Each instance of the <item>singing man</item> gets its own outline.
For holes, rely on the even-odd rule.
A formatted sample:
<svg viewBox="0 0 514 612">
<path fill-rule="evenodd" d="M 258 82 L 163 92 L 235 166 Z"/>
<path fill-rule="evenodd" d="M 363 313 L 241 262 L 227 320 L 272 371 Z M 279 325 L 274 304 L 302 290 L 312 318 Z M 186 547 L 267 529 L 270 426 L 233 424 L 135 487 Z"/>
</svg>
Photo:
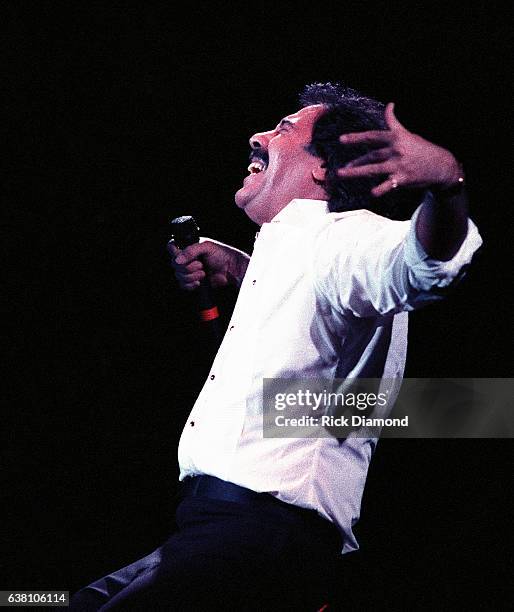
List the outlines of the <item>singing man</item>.
<svg viewBox="0 0 514 612">
<path fill-rule="evenodd" d="M 306 86 L 297 111 L 280 119 L 274 128 L 252 135 L 249 173 L 234 198 L 237 205 L 260 227 L 251 255 L 209 239 L 180 251 L 172 242 L 169 247 L 176 276 L 183 289 L 194 291 L 204 277 L 215 287 L 239 286 L 239 296 L 224 338 L 205 383 L 185 425 L 178 449 L 182 498 L 176 513 L 177 530 L 157 551 L 79 591 L 72 601 L 72 610 L 317 609 L 323 601 L 326 575 L 332 557 L 359 548 L 351 528 L 357 523 L 369 463 L 378 440 L 350 434 L 346 437 L 263 438 L 262 384 L 264 378 L 357 378 L 402 379 L 406 360 L 408 312 L 442 297 L 461 277 L 482 241 L 475 225 L 469 218 L 462 166 L 449 151 L 409 131 L 398 120 L 392 103 L 385 105 L 349 88 L 326 83 Z"/>
</svg>

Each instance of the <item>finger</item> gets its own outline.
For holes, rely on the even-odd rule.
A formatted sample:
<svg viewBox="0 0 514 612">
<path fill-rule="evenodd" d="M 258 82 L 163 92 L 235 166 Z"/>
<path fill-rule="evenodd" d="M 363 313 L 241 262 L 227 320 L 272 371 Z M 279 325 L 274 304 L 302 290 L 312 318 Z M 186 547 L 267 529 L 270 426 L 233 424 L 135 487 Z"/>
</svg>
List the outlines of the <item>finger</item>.
<svg viewBox="0 0 514 612">
<path fill-rule="evenodd" d="M 200 282 L 199 281 L 195 281 L 195 282 L 184 285 L 183 286 L 182 288 L 189 291 L 192 291 L 196 289 L 200 286 Z"/>
<path fill-rule="evenodd" d="M 376 149 L 371 151 L 351 161 L 344 166 L 346 168 L 365 165 L 371 162 L 384 161 L 390 158 L 393 152 L 391 148 L 387 147 L 388 148 Z"/>
<path fill-rule="evenodd" d="M 177 280 L 183 284 L 188 284 L 193 282 L 202 280 L 207 275 L 203 270 L 199 270 L 194 272 L 185 274 L 183 273 L 176 273 Z"/>
<path fill-rule="evenodd" d="M 384 195 L 390 191 L 393 190 L 393 183 L 391 179 L 387 179 L 387 180 L 383 182 L 377 186 L 372 189 L 371 192 L 374 197 L 380 197 Z"/>
<path fill-rule="evenodd" d="M 371 131 L 349 133 L 341 135 L 339 139 L 341 143 L 346 144 L 389 144 L 391 141 L 391 135 L 389 131 L 385 130 L 369 130 Z"/>
<path fill-rule="evenodd" d="M 393 170 L 393 164 L 390 162 L 383 162 L 385 163 L 371 164 L 354 167 L 346 167 L 342 168 L 337 171 L 338 176 L 345 178 L 350 178 L 366 176 L 373 176 L 383 174 L 390 174 Z"/>
<path fill-rule="evenodd" d="M 395 103 L 391 102 L 387 104 L 385 111 L 385 118 L 386 124 L 391 131 L 402 129 L 406 129 L 399 121 L 396 117 L 394 111 Z"/>
<path fill-rule="evenodd" d="M 197 243 L 190 245 L 181 251 L 177 257 L 176 262 L 181 265 L 186 265 L 197 259 L 203 255 L 208 253 L 212 250 L 212 245 L 208 242 L 201 243 Z"/>
<path fill-rule="evenodd" d="M 176 263 L 176 260 L 172 260 L 171 263 L 172 267 L 179 273 L 183 274 L 203 269 L 203 264 L 201 261 L 197 260 L 192 261 L 190 264 L 185 265 Z"/>
<path fill-rule="evenodd" d="M 180 266 L 187 272 L 190 273 L 195 272 L 201 270 L 203 270 L 203 266 L 202 262 L 198 260 L 195 260 L 189 264 Z"/>
<path fill-rule="evenodd" d="M 167 243 L 166 247 L 170 255 L 174 258 L 180 253 L 180 250 L 176 245 L 173 239 L 172 239 Z"/>
</svg>

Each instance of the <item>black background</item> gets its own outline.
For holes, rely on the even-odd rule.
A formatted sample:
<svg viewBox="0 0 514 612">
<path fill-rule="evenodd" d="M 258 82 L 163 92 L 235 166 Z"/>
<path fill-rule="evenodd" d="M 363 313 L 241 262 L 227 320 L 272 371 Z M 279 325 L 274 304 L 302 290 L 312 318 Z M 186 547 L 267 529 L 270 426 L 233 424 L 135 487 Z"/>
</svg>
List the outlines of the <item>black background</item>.
<svg viewBox="0 0 514 612">
<path fill-rule="evenodd" d="M 9 409 L 5 412 L 2 449 L 5 542 L 1 569 L 2 589 L 75 589 L 156 549 L 171 529 L 177 476 L 176 448 L 180 432 L 210 364 L 188 298 L 175 287 L 164 247 L 169 236 L 168 220 L 180 214 L 194 214 L 205 234 L 251 252 L 256 227 L 234 206 L 233 195 L 246 173 L 249 137 L 297 109 L 297 94 L 308 81 L 338 80 L 385 101 L 395 101 L 398 118 L 410 129 L 452 150 L 466 165 L 472 213 L 486 244 L 468 277 L 447 301 L 411 315 L 407 376 L 492 377 L 510 376 L 507 293 L 510 276 L 510 235 L 506 227 L 510 204 L 506 139 L 511 113 L 507 91 L 508 23 L 506 15 L 480 2 L 463 11 L 397 3 L 366 9 L 361 4 L 293 6 L 274 11 L 258 3 L 233 11 L 200 2 L 183 14 L 165 5 L 90 2 L 81 4 L 9 3 L 5 14 L 10 36 L 5 43 L 8 132 L 13 147 L 8 157 L 6 222 L 3 231 L 11 315 L 9 357 L 12 372 L 4 380 Z M 361 551 L 343 562 L 345 606 L 452 607 L 471 595 L 477 603 L 506 603 L 506 541 L 509 534 L 507 495 L 510 485 L 510 443 L 506 440 L 383 440 L 371 465 L 358 532 Z M 218 296 L 227 318 L 236 296 L 229 289 Z"/>
</svg>

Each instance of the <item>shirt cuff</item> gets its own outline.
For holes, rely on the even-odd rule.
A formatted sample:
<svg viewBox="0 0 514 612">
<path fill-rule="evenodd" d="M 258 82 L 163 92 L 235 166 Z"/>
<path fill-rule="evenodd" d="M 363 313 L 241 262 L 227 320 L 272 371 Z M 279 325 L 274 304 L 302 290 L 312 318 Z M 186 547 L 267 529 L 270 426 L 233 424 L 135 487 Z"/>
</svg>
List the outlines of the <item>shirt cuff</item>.
<svg viewBox="0 0 514 612">
<path fill-rule="evenodd" d="M 468 218 L 467 234 L 457 253 L 449 261 L 442 261 L 430 258 L 424 250 L 416 235 L 416 223 L 423 203 L 416 210 L 412 217 L 409 231 L 406 239 L 404 257 L 409 270 L 410 281 L 414 287 L 422 291 L 428 291 L 434 288 L 446 288 L 455 280 L 461 278 L 472 259 L 474 254 L 482 244 L 482 239 L 475 224 Z"/>
</svg>

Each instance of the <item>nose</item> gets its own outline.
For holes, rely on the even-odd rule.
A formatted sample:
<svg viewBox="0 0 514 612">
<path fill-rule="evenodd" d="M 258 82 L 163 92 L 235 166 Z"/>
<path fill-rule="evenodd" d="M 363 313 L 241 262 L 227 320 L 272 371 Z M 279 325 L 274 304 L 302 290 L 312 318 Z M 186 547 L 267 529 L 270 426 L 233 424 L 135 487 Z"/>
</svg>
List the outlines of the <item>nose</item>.
<svg viewBox="0 0 514 612">
<path fill-rule="evenodd" d="M 268 143 L 275 131 L 269 131 L 267 132 L 256 133 L 252 136 L 249 141 L 250 147 L 253 149 L 263 148 L 267 148 Z"/>
</svg>

